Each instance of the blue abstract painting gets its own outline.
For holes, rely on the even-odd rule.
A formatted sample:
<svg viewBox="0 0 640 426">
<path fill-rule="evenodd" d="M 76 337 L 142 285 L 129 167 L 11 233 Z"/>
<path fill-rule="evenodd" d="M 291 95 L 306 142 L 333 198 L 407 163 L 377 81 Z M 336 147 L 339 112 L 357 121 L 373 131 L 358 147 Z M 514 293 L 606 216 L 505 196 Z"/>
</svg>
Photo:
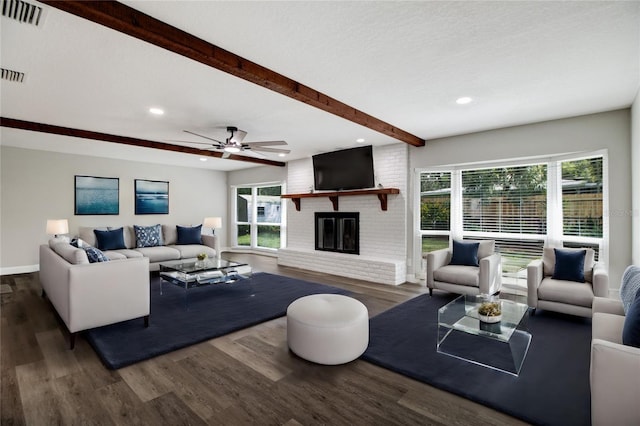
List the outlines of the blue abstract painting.
<svg viewBox="0 0 640 426">
<path fill-rule="evenodd" d="M 75 178 L 75 215 L 119 215 L 119 179 L 76 175 Z"/>
<path fill-rule="evenodd" d="M 140 180 L 136 178 L 135 183 L 135 214 L 169 214 L 169 182 L 161 181 Z"/>
</svg>

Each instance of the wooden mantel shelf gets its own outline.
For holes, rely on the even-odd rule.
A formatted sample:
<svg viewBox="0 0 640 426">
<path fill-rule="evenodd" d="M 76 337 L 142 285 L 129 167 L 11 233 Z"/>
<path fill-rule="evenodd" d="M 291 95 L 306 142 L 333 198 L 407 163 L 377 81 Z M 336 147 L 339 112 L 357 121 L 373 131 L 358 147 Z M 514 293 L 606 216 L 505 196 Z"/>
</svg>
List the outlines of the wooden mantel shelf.
<svg viewBox="0 0 640 426">
<path fill-rule="evenodd" d="M 294 203 L 297 211 L 300 211 L 301 207 L 301 198 L 312 198 L 325 197 L 330 199 L 333 205 L 333 210 L 338 212 L 338 201 L 339 197 L 350 196 L 373 195 L 377 195 L 381 205 L 381 209 L 386 212 L 387 208 L 387 196 L 390 194 L 399 194 L 400 190 L 397 188 L 379 188 L 375 189 L 352 190 L 348 191 L 324 192 L 317 192 L 294 194 L 285 194 L 281 195 L 281 198 L 290 198 Z"/>
</svg>

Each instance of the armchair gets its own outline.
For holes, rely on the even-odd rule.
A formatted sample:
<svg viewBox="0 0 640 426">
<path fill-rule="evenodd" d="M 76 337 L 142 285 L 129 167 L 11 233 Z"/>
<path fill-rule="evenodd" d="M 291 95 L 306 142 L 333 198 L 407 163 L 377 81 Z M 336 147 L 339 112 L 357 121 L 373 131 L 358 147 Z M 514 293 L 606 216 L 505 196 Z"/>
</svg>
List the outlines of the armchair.
<svg viewBox="0 0 640 426">
<path fill-rule="evenodd" d="M 565 248 L 564 251 L 571 252 L 582 250 L 586 251 L 583 264 L 584 282 L 553 278 L 556 266 L 556 257 L 554 248 L 543 248 L 543 258 L 532 261 L 527 267 L 527 277 L 528 305 L 533 308 L 533 314 L 537 308 L 585 317 L 591 317 L 594 297 L 608 297 L 609 281 L 607 272 L 602 265 L 594 262 L 594 249 L 575 249 Z"/>
<path fill-rule="evenodd" d="M 491 240 L 474 241 L 466 240 L 462 243 L 479 243 L 477 252 L 478 266 L 450 264 L 453 253 L 453 249 L 443 249 L 430 252 L 423 255 L 426 260 L 427 268 L 427 285 L 431 296 L 434 288 L 461 294 L 495 294 L 501 289 L 501 255 L 495 252 L 495 241 Z"/>
<path fill-rule="evenodd" d="M 593 301 L 593 309 L 590 375 L 592 425 L 596 426 L 603 425 L 640 425 L 640 405 L 637 400 L 640 393 L 640 348 L 622 344 L 622 332 L 625 319 L 622 301 L 599 297 L 595 297 Z"/>
</svg>

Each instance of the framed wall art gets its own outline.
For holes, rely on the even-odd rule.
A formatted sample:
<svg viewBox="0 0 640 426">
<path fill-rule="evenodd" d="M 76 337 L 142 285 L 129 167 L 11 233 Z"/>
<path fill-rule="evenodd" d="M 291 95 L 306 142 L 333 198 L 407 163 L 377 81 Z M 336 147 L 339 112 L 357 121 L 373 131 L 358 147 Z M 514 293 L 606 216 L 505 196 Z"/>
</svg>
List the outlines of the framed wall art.
<svg viewBox="0 0 640 426">
<path fill-rule="evenodd" d="M 75 175 L 74 190 L 74 195 L 75 215 L 119 215 L 119 178 L 112 178 L 88 176 Z"/>
<path fill-rule="evenodd" d="M 135 191 L 135 214 L 169 214 L 169 182 L 165 181 L 156 181 L 135 179 L 134 183 Z"/>
</svg>

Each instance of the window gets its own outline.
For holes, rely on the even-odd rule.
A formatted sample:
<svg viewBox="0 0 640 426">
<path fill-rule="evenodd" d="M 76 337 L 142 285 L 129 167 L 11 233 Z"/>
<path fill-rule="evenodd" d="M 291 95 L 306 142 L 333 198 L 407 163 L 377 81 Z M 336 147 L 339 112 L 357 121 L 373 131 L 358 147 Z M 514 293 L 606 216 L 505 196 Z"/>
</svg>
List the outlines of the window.
<svg viewBox="0 0 640 426">
<path fill-rule="evenodd" d="M 566 247 L 590 247 L 595 249 L 597 258 L 601 257 L 608 233 L 603 216 L 603 200 L 606 194 L 605 177 L 605 158 L 603 153 L 583 158 L 573 158 L 551 159 L 534 163 L 516 163 L 507 165 L 478 167 L 452 167 L 448 170 L 440 169 L 420 172 L 420 234 L 423 252 L 449 247 L 449 238 L 492 239 L 496 241 L 496 248 L 502 255 L 503 272 L 508 275 L 522 270 L 533 259 L 541 257 L 546 242 L 560 242 Z"/>
<path fill-rule="evenodd" d="M 242 187 L 235 188 L 236 234 L 235 245 L 242 247 L 277 249 L 281 247 L 282 235 L 282 205 L 280 196 L 283 188 L 279 185 L 272 186 L 264 186 Z"/>
<path fill-rule="evenodd" d="M 420 174 L 420 228 L 422 232 L 422 252 L 427 252 L 448 247 L 449 243 L 451 212 L 451 172 L 432 172 Z"/>
</svg>

